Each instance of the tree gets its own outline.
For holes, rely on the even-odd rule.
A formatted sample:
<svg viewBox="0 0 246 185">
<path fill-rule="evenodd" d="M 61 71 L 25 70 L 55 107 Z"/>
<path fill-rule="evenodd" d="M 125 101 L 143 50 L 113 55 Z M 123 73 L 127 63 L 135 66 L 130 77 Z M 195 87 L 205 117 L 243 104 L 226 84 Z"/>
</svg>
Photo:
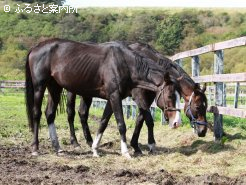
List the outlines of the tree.
<svg viewBox="0 0 246 185">
<path fill-rule="evenodd" d="M 184 26 L 180 18 L 176 15 L 172 15 L 161 21 L 159 25 L 157 25 L 157 44 L 160 49 L 162 49 L 165 54 L 170 55 L 174 54 L 175 50 L 180 47 L 179 46 L 183 38 L 182 33 Z"/>
</svg>

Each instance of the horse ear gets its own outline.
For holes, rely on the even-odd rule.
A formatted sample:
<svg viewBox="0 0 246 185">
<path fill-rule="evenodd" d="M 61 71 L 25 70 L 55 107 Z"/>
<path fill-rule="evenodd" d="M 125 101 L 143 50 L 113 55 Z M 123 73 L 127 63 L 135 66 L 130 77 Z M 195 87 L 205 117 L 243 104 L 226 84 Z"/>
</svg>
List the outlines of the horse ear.
<svg viewBox="0 0 246 185">
<path fill-rule="evenodd" d="M 195 95 L 198 95 L 200 90 L 200 84 L 199 83 L 195 83 L 194 90 Z"/>
<path fill-rule="evenodd" d="M 171 82 L 171 78 L 170 77 L 169 72 L 166 72 L 164 76 L 164 81 L 167 83 Z"/>
<path fill-rule="evenodd" d="M 200 88 L 200 84 L 199 83 L 195 83 L 194 90 L 195 92 L 195 90 L 199 90 Z"/>
<path fill-rule="evenodd" d="M 207 90 L 206 89 L 207 84 L 205 82 L 201 90 L 203 93 Z"/>
</svg>

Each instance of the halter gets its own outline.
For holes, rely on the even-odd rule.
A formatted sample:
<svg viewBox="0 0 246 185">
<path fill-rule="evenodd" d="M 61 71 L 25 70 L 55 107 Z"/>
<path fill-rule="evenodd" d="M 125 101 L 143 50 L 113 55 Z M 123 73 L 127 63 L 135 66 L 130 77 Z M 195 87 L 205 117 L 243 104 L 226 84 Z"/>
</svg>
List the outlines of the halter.
<svg viewBox="0 0 246 185">
<path fill-rule="evenodd" d="M 187 114 L 187 112 L 188 112 L 192 119 L 190 123 L 191 127 L 194 128 L 196 123 L 198 125 L 203 125 L 207 126 L 207 122 L 203 121 L 198 121 L 194 116 L 192 113 L 191 108 L 191 104 L 192 98 L 194 94 L 194 91 L 193 91 L 190 97 L 187 108 L 186 109 L 185 114 Z"/>
<path fill-rule="evenodd" d="M 165 106 L 163 112 L 165 113 L 167 111 L 177 111 L 181 112 L 181 109 L 173 108 L 174 107 L 169 107 Z M 165 85 L 165 83 L 163 83 L 161 87 L 161 89 L 155 101 L 156 101 L 156 105 L 157 104 L 160 97 L 163 92 Z M 165 98 L 163 99 L 164 101 L 164 105 L 166 105 Z M 167 119 L 164 113 L 164 115 L 165 119 L 168 120 L 168 117 Z"/>
</svg>

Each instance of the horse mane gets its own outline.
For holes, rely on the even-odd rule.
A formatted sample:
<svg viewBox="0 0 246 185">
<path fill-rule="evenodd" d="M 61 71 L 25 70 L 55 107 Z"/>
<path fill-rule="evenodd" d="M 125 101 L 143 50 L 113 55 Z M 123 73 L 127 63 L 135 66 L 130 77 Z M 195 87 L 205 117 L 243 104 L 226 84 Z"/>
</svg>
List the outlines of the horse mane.
<svg viewBox="0 0 246 185">
<path fill-rule="evenodd" d="M 136 63 L 136 67 L 137 71 L 140 75 L 143 75 L 146 79 L 147 77 L 147 76 L 149 73 L 150 68 L 149 67 L 148 63 L 143 61 L 143 59 L 144 57 L 139 54 L 135 52 L 134 53 Z"/>
<path fill-rule="evenodd" d="M 147 48 L 146 49 L 152 52 L 156 55 L 158 59 L 157 64 L 158 62 L 158 65 L 162 66 L 163 70 L 168 71 L 172 68 L 176 69 L 178 72 L 180 76 L 183 79 L 189 82 L 193 87 L 195 86 L 195 82 L 190 77 L 180 66 L 168 58 L 164 56 L 156 50 L 151 46 L 149 44 L 138 42 L 138 46 L 143 48 L 143 49 Z"/>
</svg>

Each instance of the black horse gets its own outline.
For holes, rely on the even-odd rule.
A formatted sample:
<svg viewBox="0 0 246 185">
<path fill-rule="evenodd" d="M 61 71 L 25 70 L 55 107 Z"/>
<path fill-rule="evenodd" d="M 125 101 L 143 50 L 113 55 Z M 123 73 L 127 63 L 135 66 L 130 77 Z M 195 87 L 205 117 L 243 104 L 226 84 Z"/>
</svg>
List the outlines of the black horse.
<svg viewBox="0 0 246 185">
<path fill-rule="evenodd" d="M 206 117 L 207 101 L 206 97 L 204 93 L 206 89 L 206 85 L 201 89 L 199 85 L 194 82 L 189 76 L 181 67 L 174 63 L 169 59 L 163 56 L 150 46 L 150 45 L 142 43 L 136 43 L 132 44 L 126 44 L 132 49 L 139 52 L 143 55 L 150 58 L 159 64 L 164 72 L 169 71 L 171 75 L 178 79 L 179 87 L 181 94 L 185 101 L 185 105 L 184 109 L 186 114 L 189 118 L 192 126 L 199 137 L 205 137 L 207 130 L 207 124 Z M 155 142 L 153 131 L 154 122 L 150 113 L 149 108 L 153 101 L 155 97 L 154 93 L 150 91 L 138 88 L 134 88 L 131 92 L 133 98 L 136 102 L 139 108 L 139 114 L 136 121 L 136 126 L 131 141 L 131 145 L 134 149 L 136 153 L 141 153 L 141 150 L 138 145 L 138 140 L 141 128 L 143 124 L 144 119 L 148 128 L 148 143 L 150 148 L 150 152 L 154 150 Z M 80 117 L 83 130 L 86 141 L 90 146 L 92 142 L 92 139 L 89 128 L 87 123 L 90 105 L 91 105 L 92 99 L 87 97 L 85 98 L 81 97 L 80 107 L 78 112 Z M 76 95 L 68 92 L 67 97 L 67 106 L 68 120 L 70 128 L 70 138 L 71 142 L 75 147 L 79 146 L 75 134 L 74 129 L 75 99 Z M 103 129 L 99 132 L 102 134 L 113 111 L 108 111 L 107 105 L 104 115 L 107 117 L 102 119 L 101 124 Z M 168 124 L 173 128 L 178 127 L 180 122 L 175 121 Z M 164 110 L 165 117 L 169 118 L 168 111 Z M 94 148 L 99 144 L 94 144 Z"/>
<path fill-rule="evenodd" d="M 168 84 L 164 80 L 164 74 L 155 63 L 120 43 L 114 42 L 103 45 L 81 43 L 67 40 L 57 39 L 52 39 L 40 43 L 29 51 L 27 58 L 26 65 L 26 105 L 29 124 L 34 136 L 32 146 L 32 155 L 38 155 L 39 146 L 38 133 L 41 115 L 41 107 L 45 89 L 48 88 L 49 96 L 49 102 L 45 112 L 49 129 L 50 137 L 54 148 L 59 152 L 60 148 L 54 123 L 57 106 L 60 100 L 62 89 L 64 88 L 73 93 L 86 97 L 98 97 L 107 99 L 109 103 L 107 107 L 113 110 L 121 137 L 121 149 L 122 155 L 129 157 L 126 142 L 126 128 L 123 116 L 122 105 L 122 99 L 126 97 L 133 88 L 140 88 L 147 89 L 154 92 L 159 96 L 161 95 Z"/>
</svg>

